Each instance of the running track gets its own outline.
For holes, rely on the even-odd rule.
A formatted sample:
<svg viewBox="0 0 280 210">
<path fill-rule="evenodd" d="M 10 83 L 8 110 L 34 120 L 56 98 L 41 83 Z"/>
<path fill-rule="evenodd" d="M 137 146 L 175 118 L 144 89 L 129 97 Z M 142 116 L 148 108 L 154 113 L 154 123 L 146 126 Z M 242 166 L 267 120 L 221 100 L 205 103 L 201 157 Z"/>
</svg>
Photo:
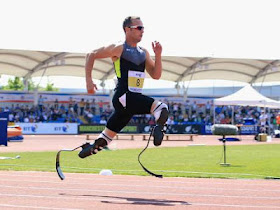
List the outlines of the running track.
<svg viewBox="0 0 280 210">
<path fill-rule="evenodd" d="M 66 173 L 66 178 L 63 182 L 57 177 L 56 173 L 46 172 L 24 172 L 0 171 L 0 209 L 48 209 L 52 210 L 97 209 L 109 209 L 111 210 L 120 209 L 124 210 L 129 209 L 137 210 L 138 209 L 280 209 L 280 188 L 279 181 L 275 180 L 241 180 L 219 179 L 169 178 L 160 179 L 147 176 L 122 176 L 118 175 L 106 176 L 90 174 L 76 174 Z"/>
<path fill-rule="evenodd" d="M 26 172 L 0 171 L 0 209 L 44 209 L 53 210 L 94 209 L 101 210 L 106 209 L 115 210 L 162 209 L 276 209 L 280 209 L 280 180 L 247 180 L 225 179 L 165 178 L 161 179 L 148 176 L 123 176 L 119 175 L 105 176 L 93 174 L 83 174 L 65 173 L 66 178 L 63 182 L 59 179 L 56 173 L 46 172 Z M 7 147 L 0 147 L 0 152 L 45 151 L 57 151 L 63 147 L 73 148 L 85 141 L 85 136 L 25 136 L 24 142 L 10 142 Z M 216 136 L 198 136 L 191 142 L 182 141 L 168 142 L 164 142 L 162 146 L 186 146 L 192 144 L 221 145 Z M 134 141 L 114 141 L 118 149 L 127 148 L 143 148 L 147 142 L 142 141 L 141 138 Z M 252 137 L 243 138 L 241 142 L 229 142 L 228 144 L 236 145 L 243 144 L 256 144 Z M 257 142 L 257 144 L 280 144 L 280 139 L 273 139 L 273 142 Z"/>
</svg>

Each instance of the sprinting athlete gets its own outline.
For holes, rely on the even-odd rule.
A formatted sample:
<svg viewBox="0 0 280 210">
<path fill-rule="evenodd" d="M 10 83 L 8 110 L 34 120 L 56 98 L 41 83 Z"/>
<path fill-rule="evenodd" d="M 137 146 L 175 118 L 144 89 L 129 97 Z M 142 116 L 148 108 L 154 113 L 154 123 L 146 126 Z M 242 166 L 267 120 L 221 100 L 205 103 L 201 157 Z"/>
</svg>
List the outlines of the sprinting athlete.
<svg viewBox="0 0 280 210">
<path fill-rule="evenodd" d="M 163 139 L 165 124 L 168 118 L 168 106 L 164 103 L 157 101 L 152 98 L 142 94 L 142 90 L 145 77 L 145 69 L 151 77 L 156 80 L 160 79 L 162 72 L 162 63 L 161 59 L 162 47 L 160 43 L 156 41 L 152 43 L 152 47 L 155 54 L 155 60 L 153 60 L 147 50 L 137 45 L 141 40 L 144 32 L 144 27 L 140 17 L 128 16 L 123 23 L 123 29 L 125 33 L 125 42 L 121 44 L 113 44 L 109 46 L 100 48 L 89 53 L 86 57 L 85 72 L 86 70 L 86 83 L 88 93 L 93 94 L 97 91 L 97 87 L 92 80 L 92 71 L 95 59 L 111 58 L 114 64 L 115 71 L 118 81 L 112 101 L 115 110 L 109 119 L 105 128 L 95 141 L 95 142 L 91 144 L 87 143 L 83 145 L 79 157 L 84 158 L 93 154 L 95 154 L 109 144 L 116 135 L 118 133 L 124 128 L 135 114 L 153 114 L 157 124 L 154 129 L 152 134 L 154 139 L 154 146 L 160 146 Z"/>
</svg>

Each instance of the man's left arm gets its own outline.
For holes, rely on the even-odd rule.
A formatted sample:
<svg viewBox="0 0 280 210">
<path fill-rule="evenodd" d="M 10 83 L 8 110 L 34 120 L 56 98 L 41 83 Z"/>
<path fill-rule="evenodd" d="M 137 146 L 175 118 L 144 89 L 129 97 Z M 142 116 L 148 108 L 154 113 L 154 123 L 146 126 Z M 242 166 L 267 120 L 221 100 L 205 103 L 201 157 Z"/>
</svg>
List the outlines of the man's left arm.
<svg viewBox="0 0 280 210">
<path fill-rule="evenodd" d="M 160 79 L 162 72 L 162 62 L 161 58 L 162 48 L 161 44 L 158 42 L 153 42 L 152 45 L 153 50 L 155 54 L 155 61 L 153 60 L 147 50 L 146 51 L 146 69 L 149 74 L 152 78 L 157 80 Z"/>
</svg>

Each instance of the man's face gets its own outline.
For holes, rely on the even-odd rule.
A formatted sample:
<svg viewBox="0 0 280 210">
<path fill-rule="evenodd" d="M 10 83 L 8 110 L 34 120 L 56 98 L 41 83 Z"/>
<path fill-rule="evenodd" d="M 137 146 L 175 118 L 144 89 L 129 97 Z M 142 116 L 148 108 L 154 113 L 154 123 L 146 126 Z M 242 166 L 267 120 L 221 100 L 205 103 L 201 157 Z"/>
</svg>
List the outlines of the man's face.
<svg viewBox="0 0 280 210">
<path fill-rule="evenodd" d="M 134 19 L 136 20 L 132 20 L 132 24 L 131 24 L 130 28 L 127 29 L 127 30 L 126 36 L 130 36 L 129 37 L 137 42 L 140 42 L 142 38 L 144 31 L 144 29 L 142 21 L 140 20 Z"/>
</svg>

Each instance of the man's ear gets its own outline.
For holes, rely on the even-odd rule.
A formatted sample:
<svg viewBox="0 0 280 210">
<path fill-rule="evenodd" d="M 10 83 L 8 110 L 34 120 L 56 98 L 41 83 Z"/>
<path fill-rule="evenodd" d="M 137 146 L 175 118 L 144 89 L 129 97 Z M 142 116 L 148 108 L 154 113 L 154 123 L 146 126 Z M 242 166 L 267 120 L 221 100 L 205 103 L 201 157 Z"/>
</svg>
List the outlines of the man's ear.
<svg viewBox="0 0 280 210">
<path fill-rule="evenodd" d="M 125 32 L 126 32 L 131 29 L 129 27 L 125 27 Z"/>
</svg>

